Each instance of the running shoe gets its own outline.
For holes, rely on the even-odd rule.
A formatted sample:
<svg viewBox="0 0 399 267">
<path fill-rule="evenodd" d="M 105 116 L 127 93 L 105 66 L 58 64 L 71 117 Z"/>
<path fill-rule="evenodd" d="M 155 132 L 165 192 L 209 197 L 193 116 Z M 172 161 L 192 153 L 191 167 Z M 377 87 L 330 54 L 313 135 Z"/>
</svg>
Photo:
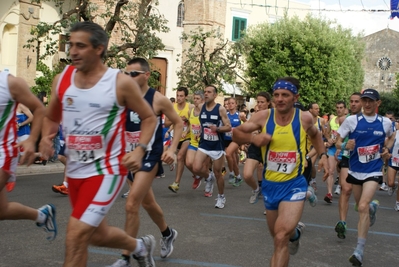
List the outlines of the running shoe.
<svg viewBox="0 0 399 267">
<path fill-rule="evenodd" d="M 315 207 L 317 204 L 317 200 L 318 202 L 317 196 L 315 194 L 313 187 L 309 186 L 308 185 L 308 190 L 306 191 L 310 192 L 310 196 L 308 198 L 309 203 L 311 207 Z"/>
<path fill-rule="evenodd" d="M 327 196 L 324 197 L 324 201 L 328 203 L 329 204 L 333 203 L 332 202 L 332 195 L 333 194 L 329 193 L 325 195 Z"/>
<path fill-rule="evenodd" d="M 235 183 L 233 185 L 234 187 L 238 187 L 243 183 L 243 179 L 241 177 L 239 178 L 236 177 L 235 179 Z"/>
<path fill-rule="evenodd" d="M 38 209 L 38 210 L 46 215 L 46 218 L 44 223 L 36 223 L 37 226 L 44 229 L 44 231 L 50 233 L 51 235 L 47 237 L 47 240 L 51 240 L 50 241 L 55 239 L 57 235 L 57 231 L 56 214 L 56 210 L 55 206 L 51 204 L 47 204 Z"/>
<path fill-rule="evenodd" d="M 315 179 L 312 179 L 311 183 L 310 181 L 310 186 L 313 188 L 315 193 L 317 192 L 317 184 Z"/>
<path fill-rule="evenodd" d="M 200 187 L 201 183 L 201 179 L 202 180 L 199 176 L 199 178 L 196 178 L 194 175 L 193 177 L 194 181 L 193 179 L 192 189 L 194 189 L 194 190 Z"/>
<path fill-rule="evenodd" d="M 147 251 L 147 254 L 143 256 L 132 255 L 134 259 L 136 259 L 138 263 L 139 267 L 155 267 L 155 262 L 153 258 L 153 252 L 156 245 L 156 242 L 153 236 L 151 235 L 147 235 L 141 238 Z"/>
<path fill-rule="evenodd" d="M 384 181 L 379 189 L 381 191 L 388 191 L 388 187 Z"/>
<path fill-rule="evenodd" d="M 336 179 L 334 183 L 334 185 L 338 185 L 339 183 L 339 177 L 336 177 Z"/>
<path fill-rule="evenodd" d="M 121 195 L 123 196 L 120 197 L 124 198 L 127 198 L 130 192 L 130 190 L 125 193 Z"/>
<path fill-rule="evenodd" d="M 379 205 L 379 201 L 377 200 L 373 200 L 370 204 L 369 211 L 370 223 L 370 227 L 373 226 L 376 220 L 376 213 Z"/>
<path fill-rule="evenodd" d="M 15 186 L 16 182 L 15 181 L 13 182 L 7 182 L 6 184 L 6 188 L 7 192 L 9 192 L 13 191 L 13 190 Z"/>
<path fill-rule="evenodd" d="M 165 258 L 169 257 L 172 253 L 174 248 L 173 249 L 173 244 L 178 235 L 178 233 L 175 229 L 171 229 L 171 235 L 167 237 L 162 237 L 160 241 L 161 250 L 160 255 L 161 253 L 161 258 Z"/>
<path fill-rule="evenodd" d="M 362 261 L 363 255 L 356 250 L 355 251 L 349 259 L 349 262 L 352 263 L 352 266 L 358 266 L 358 267 L 362 266 Z"/>
<path fill-rule="evenodd" d="M 333 192 L 337 195 L 340 195 L 341 191 L 341 186 L 339 185 L 337 185 L 335 191 Z"/>
<path fill-rule="evenodd" d="M 250 204 L 254 204 L 258 202 L 258 198 L 260 193 L 260 188 L 257 190 L 252 190 L 252 194 L 249 200 L 249 202 Z"/>
<path fill-rule="evenodd" d="M 173 182 L 174 183 L 168 186 L 168 187 L 172 192 L 177 193 L 177 192 L 179 189 L 179 183 Z"/>
<path fill-rule="evenodd" d="M 396 210 L 394 211 L 399 211 L 399 204 L 397 201 L 394 208 Z"/>
<path fill-rule="evenodd" d="M 338 221 L 336 225 L 335 226 L 335 230 L 337 233 L 338 238 L 343 239 L 344 239 L 347 237 L 345 236 L 346 232 L 347 226 L 345 221 Z"/>
<path fill-rule="evenodd" d="M 294 241 L 290 241 L 289 244 L 289 251 L 290 255 L 295 255 L 297 252 L 299 248 L 300 243 L 300 239 L 303 233 L 305 226 L 305 224 L 301 222 L 298 222 L 296 228 L 300 233 L 300 235 L 298 239 Z"/>
<path fill-rule="evenodd" d="M 170 171 L 173 171 L 175 169 L 175 165 L 177 164 L 173 163 L 169 165 L 170 169 Z"/>
<path fill-rule="evenodd" d="M 206 180 L 205 189 L 205 197 L 212 197 L 213 192 L 214 182 L 215 179 L 213 173 L 211 173 L 211 177 L 210 177 Z"/>
<path fill-rule="evenodd" d="M 132 267 L 129 262 L 123 259 L 118 259 L 116 262 L 111 265 L 105 267 Z"/>
<path fill-rule="evenodd" d="M 226 201 L 226 198 L 224 197 L 218 196 L 217 200 L 216 198 L 217 201 L 215 205 L 215 208 L 223 209 Z"/>
<path fill-rule="evenodd" d="M 388 187 L 388 195 L 391 196 L 392 196 L 397 188 L 396 184 L 394 187 Z"/>
<path fill-rule="evenodd" d="M 52 187 L 52 191 L 58 193 L 59 193 L 63 195 L 67 195 L 69 194 L 69 190 L 68 189 L 64 184 L 59 184 L 61 185 L 53 185 Z"/>
<path fill-rule="evenodd" d="M 236 177 L 234 176 L 235 175 L 230 173 L 229 175 L 228 182 L 230 184 L 234 184 L 236 179 Z"/>
</svg>

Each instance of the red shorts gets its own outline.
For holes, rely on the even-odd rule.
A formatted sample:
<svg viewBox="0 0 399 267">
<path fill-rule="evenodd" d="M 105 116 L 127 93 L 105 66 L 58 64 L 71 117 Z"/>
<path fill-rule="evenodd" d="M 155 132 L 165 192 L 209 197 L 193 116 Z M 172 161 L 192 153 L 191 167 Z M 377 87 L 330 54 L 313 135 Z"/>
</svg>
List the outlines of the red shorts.
<svg viewBox="0 0 399 267">
<path fill-rule="evenodd" d="M 127 176 L 115 175 L 100 175 L 87 178 L 78 179 L 74 178 L 68 178 L 69 197 L 72 205 L 72 212 L 71 216 L 83 222 L 95 227 L 99 225 L 110 209 L 123 187 L 126 177 Z"/>
</svg>

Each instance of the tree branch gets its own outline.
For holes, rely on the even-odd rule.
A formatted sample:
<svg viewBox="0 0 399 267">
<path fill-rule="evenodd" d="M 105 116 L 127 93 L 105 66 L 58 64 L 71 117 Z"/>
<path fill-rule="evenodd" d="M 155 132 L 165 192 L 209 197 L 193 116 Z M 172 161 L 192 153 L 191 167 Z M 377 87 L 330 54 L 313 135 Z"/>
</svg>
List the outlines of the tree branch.
<svg viewBox="0 0 399 267">
<path fill-rule="evenodd" d="M 115 26 L 116 22 L 120 19 L 120 15 L 122 6 L 126 5 L 129 1 L 127 0 L 119 0 L 116 4 L 113 16 L 110 18 L 105 27 L 105 30 L 108 34 L 111 33 Z"/>
</svg>

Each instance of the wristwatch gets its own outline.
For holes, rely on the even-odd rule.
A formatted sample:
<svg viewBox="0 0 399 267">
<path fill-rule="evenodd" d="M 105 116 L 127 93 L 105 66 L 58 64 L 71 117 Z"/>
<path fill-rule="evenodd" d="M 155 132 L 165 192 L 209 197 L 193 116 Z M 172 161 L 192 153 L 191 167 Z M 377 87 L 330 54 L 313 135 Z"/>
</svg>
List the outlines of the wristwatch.
<svg viewBox="0 0 399 267">
<path fill-rule="evenodd" d="M 140 147 L 145 151 L 147 151 L 147 145 L 140 143 L 138 143 L 137 146 Z"/>
</svg>

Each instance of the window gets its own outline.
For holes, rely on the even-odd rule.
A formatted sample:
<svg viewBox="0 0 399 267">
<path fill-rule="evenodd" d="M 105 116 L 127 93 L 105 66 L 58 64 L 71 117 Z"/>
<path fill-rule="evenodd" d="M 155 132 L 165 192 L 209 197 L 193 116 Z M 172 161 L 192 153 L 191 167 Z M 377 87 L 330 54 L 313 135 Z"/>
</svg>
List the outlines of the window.
<svg viewBox="0 0 399 267">
<path fill-rule="evenodd" d="M 232 41 L 236 41 L 240 39 L 244 36 L 244 31 L 246 30 L 247 22 L 247 18 L 233 17 L 232 32 Z"/>
<path fill-rule="evenodd" d="M 69 48 L 68 40 L 68 36 L 66 35 L 59 35 L 59 51 L 62 52 L 68 52 Z"/>
<path fill-rule="evenodd" d="M 182 2 L 180 2 L 178 6 L 177 22 L 177 26 L 179 27 L 183 27 L 184 15 L 184 3 Z"/>
</svg>

